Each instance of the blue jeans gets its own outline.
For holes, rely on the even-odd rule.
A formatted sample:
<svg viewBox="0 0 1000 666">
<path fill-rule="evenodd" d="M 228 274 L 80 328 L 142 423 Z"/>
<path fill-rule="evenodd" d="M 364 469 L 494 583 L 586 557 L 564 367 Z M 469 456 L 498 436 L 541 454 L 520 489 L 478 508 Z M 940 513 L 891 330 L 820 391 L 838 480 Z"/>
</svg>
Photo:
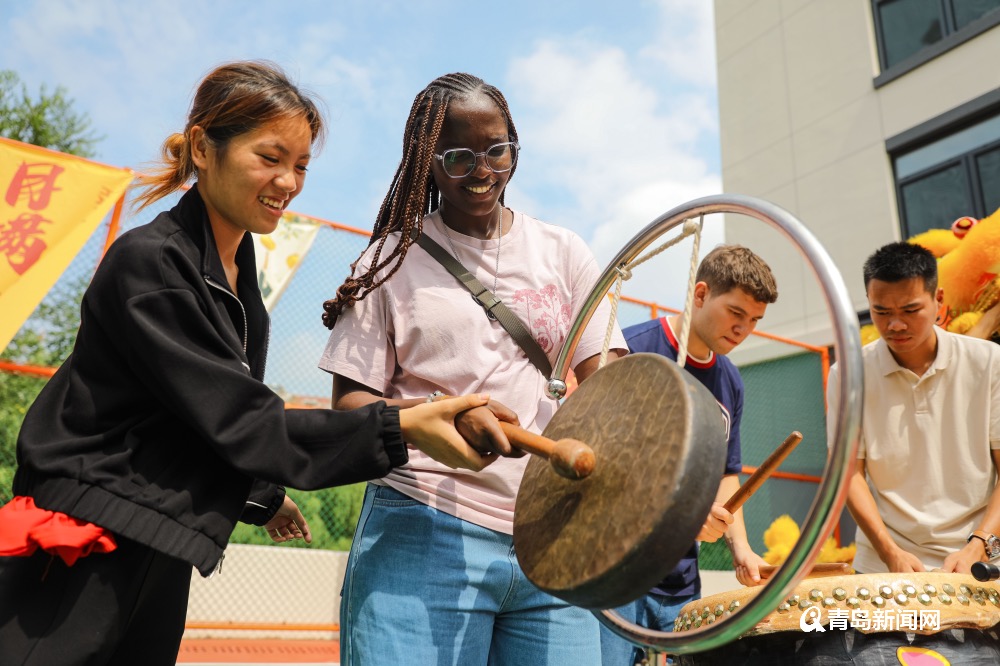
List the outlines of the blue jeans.
<svg viewBox="0 0 1000 666">
<path fill-rule="evenodd" d="M 614 609 L 623 618 L 642 627 L 662 631 L 672 631 L 675 619 L 684 605 L 699 598 L 700 594 L 685 596 L 667 596 L 656 594 L 648 594 L 635 601 Z M 602 624 L 600 630 L 602 662 L 603 666 L 632 666 L 642 661 L 645 651 L 613 633 Z"/>
<path fill-rule="evenodd" d="M 341 609 L 341 663 L 345 666 L 372 664 L 469 665 L 600 666 L 600 635 L 597 621 L 589 611 L 570 606 L 535 587 L 525 577 L 516 560 L 511 537 L 453 517 L 387 487 L 368 484 L 347 567 Z"/>
</svg>

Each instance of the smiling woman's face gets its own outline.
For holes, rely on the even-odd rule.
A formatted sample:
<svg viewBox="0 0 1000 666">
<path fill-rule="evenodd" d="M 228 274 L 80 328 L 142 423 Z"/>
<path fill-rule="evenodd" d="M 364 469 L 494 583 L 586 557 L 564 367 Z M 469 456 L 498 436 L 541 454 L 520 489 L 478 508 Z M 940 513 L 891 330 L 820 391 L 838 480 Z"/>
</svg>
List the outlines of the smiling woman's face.
<svg viewBox="0 0 1000 666">
<path fill-rule="evenodd" d="M 493 219 L 498 201 L 510 177 L 510 171 L 495 173 L 487 166 L 484 157 L 479 157 L 473 171 L 465 177 L 453 178 L 445 173 L 439 159 L 432 160 L 432 175 L 444 202 L 444 214 L 450 226 L 457 228 L 463 227 L 474 219 Z M 493 100 L 482 93 L 469 97 L 452 101 L 449 105 L 444 123 L 434 151 L 438 156 L 451 149 L 467 148 L 477 153 L 483 152 L 492 146 L 510 141 L 507 125 L 503 113 Z"/>
<path fill-rule="evenodd" d="M 192 131 L 192 156 L 198 169 L 198 189 L 204 201 L 213 226 L 222 224 L 234 231 L 250 231 L 261 235 L 273 232 L 281 216 L 293 198 L 301 192 L 310 156 L 312 137 L 310 126 L 303 115 L 273 121 L 253 131 L 234 137 L 221 153 L 194 127 Z"/>
</svg>

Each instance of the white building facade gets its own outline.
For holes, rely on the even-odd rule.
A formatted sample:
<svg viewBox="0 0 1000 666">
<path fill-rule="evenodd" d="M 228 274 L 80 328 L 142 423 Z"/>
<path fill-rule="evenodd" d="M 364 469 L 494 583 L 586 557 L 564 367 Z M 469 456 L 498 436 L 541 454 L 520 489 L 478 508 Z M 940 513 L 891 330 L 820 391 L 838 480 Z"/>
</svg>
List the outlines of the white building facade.
<svg viewBox="0 0 1000 666">
<path fill-rule="evenodd" d="M 963 214 L 981 218 L 1000 207 L 1000 0 L 715 0 L 723 185 L 726 192 L 757 196 L 783 207 L 800 219 L 826 248 L 841 271 L 856 311 L 867 311 L 861 273 L 863 261 L 877 246 L 935 227 L 946 227 Z M 765 258 L 775 271 L 781 293 L 778 302 L 768 308 L 766 330 L 817 345 L 832 344 L 831 321 L 811 268 L 788 241 L 759 222 L 731 215 L 726 220 L 726 241 L 746 245 Z M 755 361 L 754 341 L 748 340 L 736 361 Z"/>
</svg>

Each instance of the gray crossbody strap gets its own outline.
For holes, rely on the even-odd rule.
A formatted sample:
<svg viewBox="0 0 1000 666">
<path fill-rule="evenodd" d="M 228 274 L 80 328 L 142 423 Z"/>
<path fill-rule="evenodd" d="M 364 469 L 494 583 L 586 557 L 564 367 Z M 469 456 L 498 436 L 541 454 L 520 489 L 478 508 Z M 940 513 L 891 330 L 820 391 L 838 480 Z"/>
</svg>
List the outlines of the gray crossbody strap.
<svg viewBox="0 0 1000 666">
<path fill-rule="evenodd" d="M 552 370 L 548 357 L 518 317 L 512 312 L 459 262 L 437 243 L 422 233 L 416 239 L 417 244 L 458 279 L 485 311 L 499 322 L 526 354 L 528 358 L 546 379 L 550 378 Z"/>
</svg>

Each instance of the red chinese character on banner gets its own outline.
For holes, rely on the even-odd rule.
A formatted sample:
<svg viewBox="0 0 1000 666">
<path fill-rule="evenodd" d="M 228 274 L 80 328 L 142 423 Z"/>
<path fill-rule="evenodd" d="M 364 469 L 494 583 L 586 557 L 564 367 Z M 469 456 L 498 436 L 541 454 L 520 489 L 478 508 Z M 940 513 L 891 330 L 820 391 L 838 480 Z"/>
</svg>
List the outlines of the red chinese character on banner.
<svg viewBox="0 0 1000 666">
<path fill-rule="evenodd" d="M 49 205 L 53 192 L 60 189 L 54 186 L 56 179 L 65 169 L 55 164 L 22 162 L 14 176 L 6 192 L 5 200 L 11 206 L 15 206 L 21 197 L 28 197 L 27 207 L 32 210 L 43 210 Z"/>
<path fill-rule="evenodd" d="M 0 226 L 0 254 L 6 255 L 7 260 L 13 270 L 20 275 L 24 274 L 40 257 L 48 246 L 41 237 L 45 232 L 39 227 L 43 223 L 52 223 L 40 215 L 31 213 L 24 213 L 9 222 L 7 226 Z"/>
</svg>

